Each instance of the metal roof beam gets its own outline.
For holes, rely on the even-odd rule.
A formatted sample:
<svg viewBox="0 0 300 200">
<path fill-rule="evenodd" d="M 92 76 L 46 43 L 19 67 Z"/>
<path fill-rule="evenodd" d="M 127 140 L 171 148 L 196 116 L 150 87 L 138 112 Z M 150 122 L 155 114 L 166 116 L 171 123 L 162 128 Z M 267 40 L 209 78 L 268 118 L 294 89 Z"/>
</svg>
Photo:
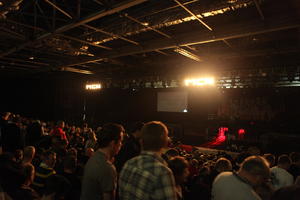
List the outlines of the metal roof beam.
<svg viewBox="0 0 300 200">
<path fill-rule="evenodd" d="M 136 54 L 149 52 L 159 50 L 175 48 L 179 46 L 202 44 L 221 41 L 231 39 L 241 38 L 256 35 L 290 29 L 300 28 L 300 22 L 288 23 L 280 23 L 277 19 L 277 24 L 275 25 L 269 24 L 268 28 L 263 25 L 257 25 L 253 27 L 253 24 L 243 24 L 243 26 L 235 24 L 231 27 L 225 28 L 226 32 L 221 33 L 215 33 L 214 35 L 210 34 L 204 35 L 198 32 L 194 32 L 186 34 L 181 35 L 176 38 L 178 42 L 176 45 L 172 40 L 159 39 L 150 42 L 144 45 L 142 49 L 135 46 L 129 46 L 121 48 L 117 52 L 113 51 L 105 55 L 99 56 L 94 56 L 96 57 L 86 59 L 86 60 L 82 59 L 78 62 L 81 64 L 98 60 L 102 60 L 106 58 L 114 58 Z M 78 63 L 74 62 L 72 65 L 72 63 L 66 64 L 69 66 L 77 65 Z M 237 31 L 231 31 L 235 29 Z"/>
<path fill-rule="evenodd" d="M 0 54 L 0 57 L 6 56 L 19 50 L 39 40 L 42 40 L 50 37 L 54 35 L 55 34 L 64 32 L 77 27 L 95 20 L 121 11 L 136 5 L 146 2 L 148 0 L 130 0 L 125 3 L 118 4 L 111 9 L 109 10 L 104 11 L 100 11 L 89 16 L 83 19 L 61 27 L 57 29 L 50 33 L 46 33 L 40 36 L 34 40 L 32 41 L 30 40 L 20 45 L 7 50 L 5 53 Z"/>
</svg>

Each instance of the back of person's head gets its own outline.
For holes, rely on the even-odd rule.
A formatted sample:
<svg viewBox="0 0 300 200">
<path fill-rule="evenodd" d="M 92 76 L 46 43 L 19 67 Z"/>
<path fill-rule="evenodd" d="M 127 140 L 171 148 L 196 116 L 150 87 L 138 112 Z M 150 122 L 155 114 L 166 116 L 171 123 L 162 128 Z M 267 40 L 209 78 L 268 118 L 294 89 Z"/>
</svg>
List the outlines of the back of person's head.
<svg viewBox="0 0 300 200">
<path fill-rule="evenodd" d="M 167 129 L 166 125 L 161 122 L 157 121 L 150 121 L 143 126 L 142 131 L 142 144 L 143 150 L 158 151 L 167 146 L 168 141 L 167 137 L 168 133 L 168 129 Z"/>
<path fill-rule="evenodd" d="M 171 159 L 170 158 L 177 156 L 179 156 L 179 153 L 177 149 L 173 148 L 170 149 L 165 152 L 165 156 L 166 154 L 167 158 Z"/>
<path fill-rule="evenodd" d="M 141 131 L 141 130 L 145 123 L 141 122 L 137 122 L 133 124 L 130 129 L 130 133 L 133 133 L 137 131 Z"/>
<path fill-rule="evenodd" d="M 122 125 L 114 123 L 108 123 L 103 126 L 100 132 L 99 132 L 97 137 L 98 141 L 99 148 L 103 148 L 109 146 L 109 144 L 113 141 L 117 142 L 118 141 L 122 138 L 122 131 L 124 134 L 125 130 Z"/>
<path fill-rule="evenodd" d="M 24 159 L 32 159 L 34 157 L 35 153 L 35 147 L 33 146 L 26 146 L 24 149 L 23 155 Z"/>
<path fill-rule="evenodd" d="M 189 165 L 188 161 L 184 159 L 185 158 L 180 156 L 176 156 L 172 158 L 168 161 L 168 165 L 169 167 L 172 171 L 174 175 L 174 176 L 181 175 L 182 175 L 185 169 L 189 167 Z"/>
<path fill-rule="evenodd" d="M 288 155 L 284 154 L 282 156 L 281 154 L 278 158 L 278 165 L 290 165 L 291 164 L 291 160 Z"/>
<path fill-rule="evenodd" d="M 241 165 L 241 166 L 240 170 L 244 171 L 254 176 L 258 176 L 269 177 L 270 173 L 269 164 L 267 161 L 267 160 L 260 156 L 251 156 L 247 158 L 246 158 Z"/>
<path fill-rule="evenodd" d="M 168 165 L 169 167 L 172 171 L 175 178 L 176 182 L 180 184 L 180 183 L 184 182 L 188 175 L 189 175 L 189 171 L 188 169 L 189 165 L 188 161 L 184 159 L 184 157 L 179 156 L 175 156 L 168 161 Z"/>
<path fill-rule="evenodd" d="M 221 157 L 223 158 L 219 158 L 216 162 L 215 166 L 215 170 L 219 172 L 230 171 L 232 170 L 232 164 L 228 159 Z"/>
<path fill-rule="evenodd" d="M 73 148 L 69 148 L 67 152 L 67 156 L 75 156 L 73 157 L 77 158 L 78 152 L 76 148 L 72 147 Z"/>
<path fill-rule="evenodd" d="M 46 181 L 44 195 L 47 197 L 52 197 L 49 199 L 57 200 L 64 199 L 65 196 L 69 191 L 71 187 L 71 183 L 64 177 L 59 175 L 53 175 L 49 177 L 48 177 Z"/>
<path fill-rule="evenodd" d="M 298 152 L 291 152 L 289 156 L 292 162 L 292 163 L 296 163 L 300 162 L 300 153 Z"/>
<path fill-rule="evenodd" d="M 275 156 L 273 154 L 267 153 L 268 154 L 264 154 L 263 156 L 268 162 L 270 167 L 274 166 L 275 162 Z"/>
<path fill-rule="evenodd" d="M 74 156 L 69 156 L 65 157 L 65 158 L 63 162 L 63 165 L 65 170 L 69 170 L 73 172 L 75 172 L 75 171 L 77 167 L 77 158 Z"/>
</svg>

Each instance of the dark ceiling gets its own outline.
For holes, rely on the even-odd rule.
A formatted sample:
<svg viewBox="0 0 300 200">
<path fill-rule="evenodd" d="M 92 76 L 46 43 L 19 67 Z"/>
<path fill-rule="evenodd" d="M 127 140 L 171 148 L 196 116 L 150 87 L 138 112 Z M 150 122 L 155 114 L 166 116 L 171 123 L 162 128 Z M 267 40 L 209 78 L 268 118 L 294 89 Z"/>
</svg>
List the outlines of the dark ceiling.
<svg viewBox="0 0 300 200">
<path fill-rule="evenodd" d="M 92 74 L 101 78 L 122 79 L 148 77 L 166 77 L 190 74 L 195 72 L 240 74 L 245 72 L 249 74 L 261 73 L 265 76 L 275 72 L 289 74 L 293 73 L 298 74 L 300 65 L 300 0 L 147 0 L 22 0 L 0 0 L 0 38 L 1 42 L 0 63 L 0 74 L 7 75 L 37 76 L 41 74 L 50 74 L 54 72 L 67 71 L 71 73 Z"/>
</svg>

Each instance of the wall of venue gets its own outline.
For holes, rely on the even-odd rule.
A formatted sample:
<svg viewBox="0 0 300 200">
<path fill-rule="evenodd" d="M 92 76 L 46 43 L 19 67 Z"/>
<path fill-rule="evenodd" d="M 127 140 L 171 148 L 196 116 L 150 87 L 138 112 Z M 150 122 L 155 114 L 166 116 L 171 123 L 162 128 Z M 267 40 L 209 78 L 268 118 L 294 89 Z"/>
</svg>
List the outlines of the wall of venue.
<svg viewBox="0 0 300 200">
<path fill-rule="evenodd" d="M 38 78 L 8 79 L 1 79 L 1 87 L 0 112 L 11 111 L 25 116 L 47 120 L 56 120 L 63 119 L 78 124 L 82 123 L 82 118 L 84 113 L 83 108 L 85 104 L 86 108 L 87 121 L 95 126 L 110 121 L 121 122 L 123 123 L 135 121 L 162 120 L 178 128 L 183 129 L 191 135 L 204 134 L 207 127 L 217 127 L 226 124 L 230 121 L 245 126 L 255 126 L 268 129 L 291 131 L 295 131 L 299 130 L 297 123 L 300 119 L 300 109 L 298 100 L 300 96 L 300 91 L 298 87 L 290 88 L 256 88 L 211 90 L 210 88 L 194 89 L 179 88 L 167 89 L 136 89 L 138 90 L 110 88 L 91 92 L 84 89 L 86 78 L 58 76 L 50 79 L 46 77 Z M 157 92 L 162 91 L 184 91 L 188 91 L 188 113 L 182 113 L 157 112 Z"/>
</svg>

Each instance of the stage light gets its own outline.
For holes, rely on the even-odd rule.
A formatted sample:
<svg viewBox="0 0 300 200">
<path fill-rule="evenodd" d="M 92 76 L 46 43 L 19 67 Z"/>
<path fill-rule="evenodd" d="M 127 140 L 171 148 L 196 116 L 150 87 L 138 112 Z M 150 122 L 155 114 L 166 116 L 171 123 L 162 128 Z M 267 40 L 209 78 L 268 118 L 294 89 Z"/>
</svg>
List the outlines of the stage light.
<svg viewBox="0 0 300 200">
<path fill-rule="evenodd" d="M 199 78 L 195 79 L 186 79 L 185 82 L 185 86 L 197 86 L 197 87 L 201 86 L 210 85 L 214 85 L 215 81 L 214 82 L 214 78 Z"/>
<path fill-rule="evenodd" d="M 98 90 L 102 88 L 101 84 L 97 83 L 98 84 L 86 84 L 86 90 Z"/>
</svg>

